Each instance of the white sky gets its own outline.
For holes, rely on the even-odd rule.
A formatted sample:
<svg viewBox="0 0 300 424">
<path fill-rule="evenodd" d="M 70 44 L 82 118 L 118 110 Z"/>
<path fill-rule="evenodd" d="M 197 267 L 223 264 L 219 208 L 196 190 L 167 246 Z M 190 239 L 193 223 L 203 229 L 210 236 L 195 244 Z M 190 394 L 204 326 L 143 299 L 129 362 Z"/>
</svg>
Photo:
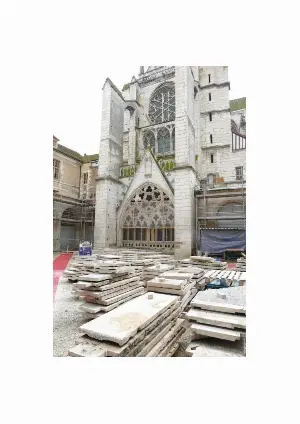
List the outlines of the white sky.
<svg viewBox="0 0 300 424">
<path fill-rule="evenodd" d="M 137 75 L 139 71 L 139 65 L 129 64 L 118 66 L 109 63 L 109 56 L 105 63 L 101 63 L 100 56 L 93 52 L 100 50 L 102 45 L 96 43 L 88 48 L 80 51 L 80 55 L 73 55 L 70 51 L 67 58 L 63 58 L 63 66 L 59 67 L 59 77 L 56 82 L 56 92 L 53 129 L 53 134 L 60 139 L 60 143 L 77 151 L 82 154 L 87 154 L 98 153 L 100 140 L 101 116 L 102 90 L 106 77 L 109 77 L 121 91 L 124 84 L 130 81 L 133 75 Z M 230 97 L 232 99 L 246 96 L 245 88 L 246 86 L 246 79 L 243 74 L 244 68 L 236 63 L 231 66 L 229 64 L 229 78 L 231 86 Z"/>
</svg>

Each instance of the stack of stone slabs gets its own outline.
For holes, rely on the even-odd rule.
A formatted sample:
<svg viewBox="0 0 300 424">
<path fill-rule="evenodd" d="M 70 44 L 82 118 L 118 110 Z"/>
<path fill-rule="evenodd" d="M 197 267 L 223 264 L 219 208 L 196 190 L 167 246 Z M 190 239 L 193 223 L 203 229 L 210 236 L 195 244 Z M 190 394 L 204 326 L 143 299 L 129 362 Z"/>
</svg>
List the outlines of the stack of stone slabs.
<svg viewBox="0 0 300 424">
<path fill-rule="evenodd" d="M 210 257 L 200 256 L 192 256 L 188 259 L 184 259 L 179 261 L 182 266 L 193 265 L 198 265 L 202 267 L 200 268 L 206 269 L 225 270 L 227 266 L 227 262 L 220 262 L 215 259 Z"/>
<path fill-rule="evenodd" d="M 236 270 L 239 271 L 246 271 L 246 257 L 242 257 L 244 256 L 241 257 L 237 259 L 237 263 Z"/>
<path fill-rule="evenodd" d="M 150 280 L 158 276 L 167 271 L 171 270 L 175 268 L 175 265 L 173 264 L 168 264 L 156 263 L 156 264 L 145 268 L 143 272 L 143 280 L 146 281 Z"/>
<path fill-rule="evenodd" d="M 205 274 L 205 270 L 203 268 L 196 266 L 189 266 L 185 267 L 179 267 L 175 270 L 179 273 L 188 273 L 193 275 L 192 280 L 196 282 L 196 288 L 199 290 L 204 290 L 206 285 L 205 278 L 204 279 Z"/>
<path fill-rule="evenodd" d="M 93 320 L 81 326 L 80 329 L 85 334 L 76 341 L 76 356 L 89 356 L 90 345 L 96 346 L 101 355 L 105 351 L 105 356 L 124 357 L 147 357 L 170 356 L 173 354 L 178 346 L 178 341 L 185 330 L 184 325 L 184 320 L 178 318 L 180 313 L 180 305 L 177 296 L 157 293 L 146 293 Z M 74 356 L 72 348 L 69 352 L 69 356 Z"/>
<path fill-rule="evenodd" d="M 140 276 L 129 272 L 121 268 L 120 270 L 113 272 L 102 274 L 91 274 L 81 276 L 78 282 L 73 284 L 76 290 L 76 295 L 83 299 L 86 302 L 79 307 L 80 311 L 90 314 L 95 314 L 103 312 L 107 312 L 115 308 L 121 304 L 131 299 L 144 293 L 144 283 L 140 281 Z"/>
<path fill-rule="evenodd" d="M 246 290 L 245 286 L 239 286 L 237 287 L 230 287 L 222 289 L 210 290 L 199 292 L 191 302 L 192 309 L 186 313 L 185 318 L 190 322 L 193 338 L 203 338 L 210 337 L 217 340 L 226 340 L 234 342 L 246 336 Z"/>
<path fill-rule="evenodd" d="M 168 271 L 153 279 L 148 281 L 147 286 L 148 290 L 162 293 L 178 295 L 181 305 L 182 312 L 187 305 L 195 295 L 197 292 L 196 285 L 196 281 L 192 279 L 194 275 L 191 273 L 180 273 L 176 270 Z"/>
</svg>

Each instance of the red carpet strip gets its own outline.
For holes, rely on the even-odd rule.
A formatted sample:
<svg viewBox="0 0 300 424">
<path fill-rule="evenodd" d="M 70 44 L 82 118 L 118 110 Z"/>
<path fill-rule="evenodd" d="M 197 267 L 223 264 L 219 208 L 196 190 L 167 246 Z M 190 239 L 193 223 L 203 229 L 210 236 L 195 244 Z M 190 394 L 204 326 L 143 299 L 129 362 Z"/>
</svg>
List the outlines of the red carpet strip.
<svg viewBox="0 0 300 424">
<path fill-rule="evenodd" d="M 68 263 L 72 256 L 72 254 L 67 253 L 63 253 L 58 256 L 58 257 L 54 259 L 53 264 L 53 300 L 54 302 L 57 287 L 59 279 L 67 266 Z"/>
</svg>

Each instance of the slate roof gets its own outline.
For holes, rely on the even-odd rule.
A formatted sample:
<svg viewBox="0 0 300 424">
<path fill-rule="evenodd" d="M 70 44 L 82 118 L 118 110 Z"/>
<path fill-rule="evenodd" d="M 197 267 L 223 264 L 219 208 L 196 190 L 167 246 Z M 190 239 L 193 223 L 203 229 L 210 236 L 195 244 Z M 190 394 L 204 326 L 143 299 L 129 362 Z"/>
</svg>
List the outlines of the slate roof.
<svg viewBox="0 0 300 424">
<path fill-rule="evenodd" d="M 58 144 L 56 150 L 65 155 L 83 163 L 88 163 L 92 161 L 100 159 L 99 158 L 99 154 L 85 155 L 83 156 L 77 152 L 64 146 L 60 144 Z"/>
</svg>

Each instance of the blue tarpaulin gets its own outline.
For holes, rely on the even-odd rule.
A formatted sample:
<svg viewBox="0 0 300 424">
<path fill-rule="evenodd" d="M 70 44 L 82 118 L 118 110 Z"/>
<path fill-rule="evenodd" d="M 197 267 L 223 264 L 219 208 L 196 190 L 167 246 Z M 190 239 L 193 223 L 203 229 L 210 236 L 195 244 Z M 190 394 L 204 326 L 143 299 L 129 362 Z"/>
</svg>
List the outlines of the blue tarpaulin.
<svg viewBox="0 0 300 424">
<path fill-rule="evenodd" d="M 215 253 L 222 253 L 229 249 L 246 250 L 246 230 L 217 230 L 211 229 L 209 230 L 200 230 L 200 250 L 204 252 Z"/>
</svg>

